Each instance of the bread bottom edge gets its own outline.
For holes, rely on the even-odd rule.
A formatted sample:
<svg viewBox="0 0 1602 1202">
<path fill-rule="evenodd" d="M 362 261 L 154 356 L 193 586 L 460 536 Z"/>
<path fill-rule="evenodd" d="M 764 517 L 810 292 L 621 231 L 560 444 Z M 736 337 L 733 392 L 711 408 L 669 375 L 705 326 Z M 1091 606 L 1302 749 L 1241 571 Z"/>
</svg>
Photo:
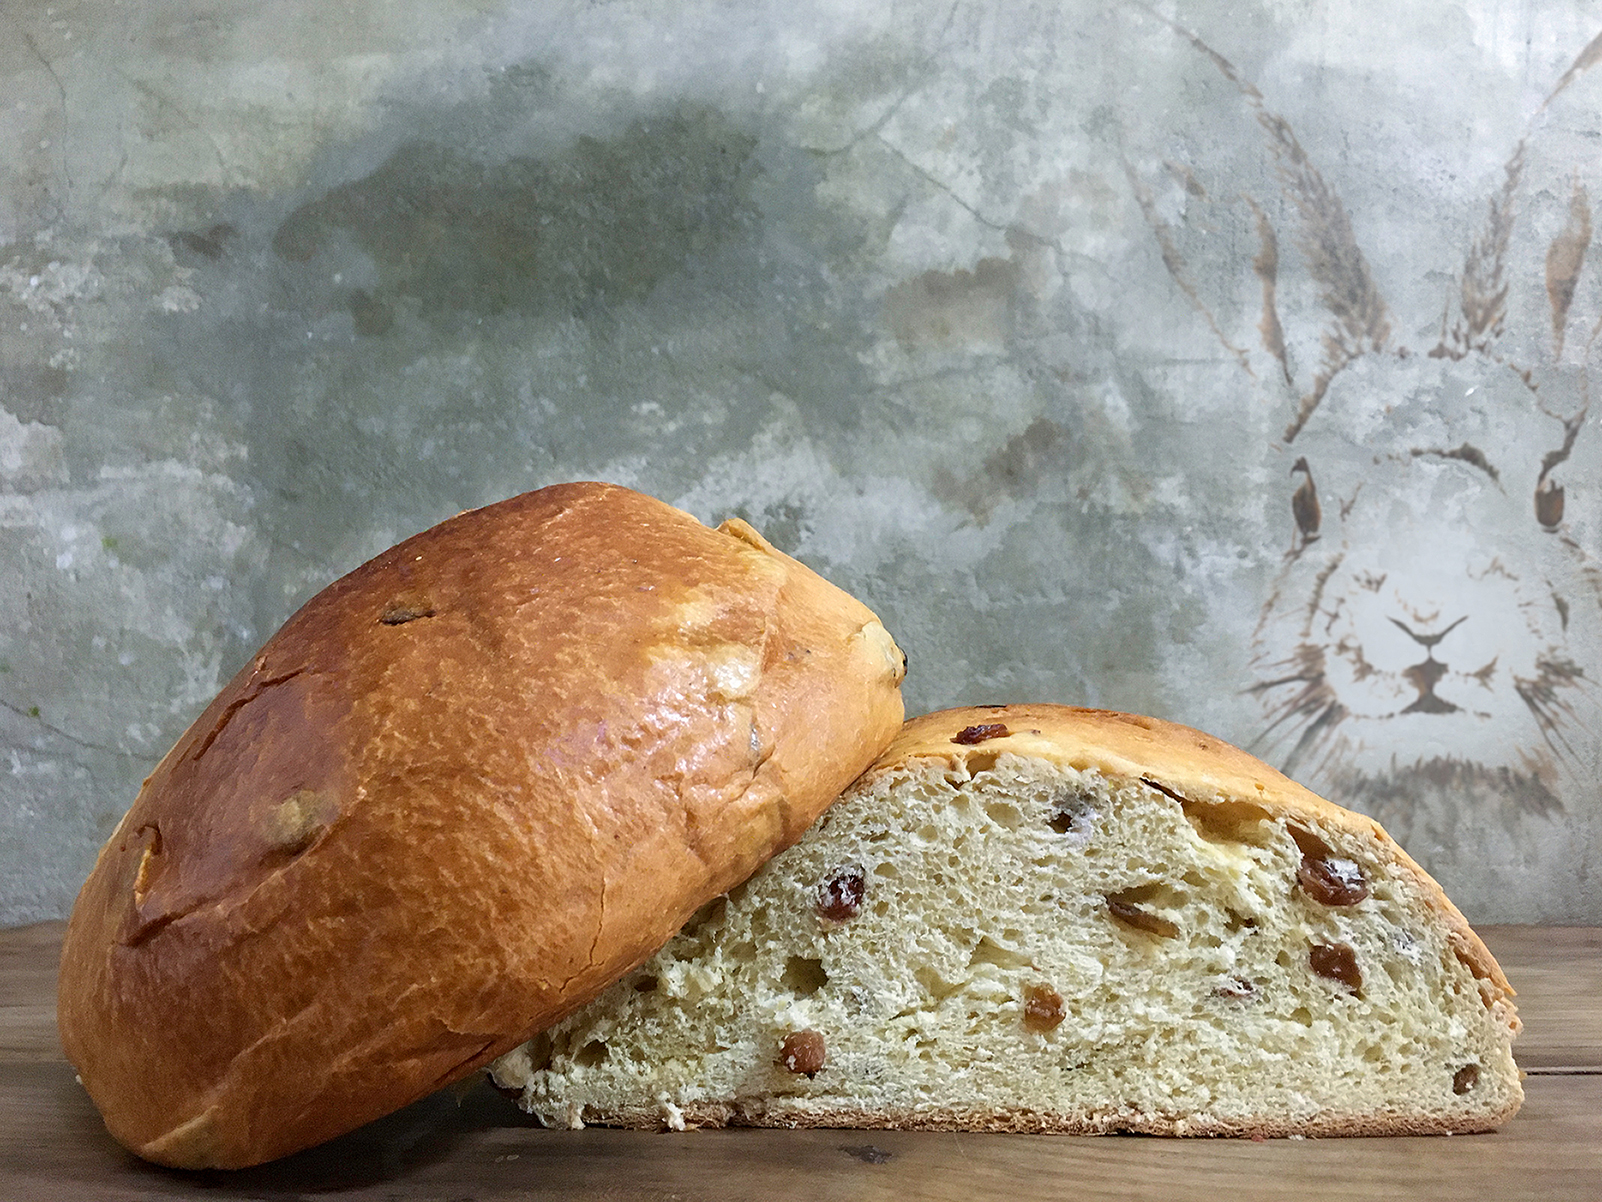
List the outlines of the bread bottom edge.
<svg viewBox="0 0 1602 1202">
<path fill-rule="evenodd" d="M 1058 1113 L 1016 1109 L 945 1109 L 889 1111 L 842 1107 L 801 1108 L 761 1102 L 706 1102 L 625 1108 L 608 1112 L 586 1110 L 579 1121 L 568 1126 L 594 1125 L 641 1130 L 689 1130 L 699 1128 L 729 1127 L 1091 1135 L 1127 1134 L 1192 1138 L 1258 1138 L 1402 1136 L 1476 1134 L 1494 1131 L 1514 1117 L 1523 1102 L 1521 1095 L 1499 1109 L 1449 1115 L 1365 1113 L 1326 1113 L 1295 1120 L 1271 1115 L 1228 1118 L 1206 1115 L 1165 1114 L 1119 1109 Z"/>
</svg>

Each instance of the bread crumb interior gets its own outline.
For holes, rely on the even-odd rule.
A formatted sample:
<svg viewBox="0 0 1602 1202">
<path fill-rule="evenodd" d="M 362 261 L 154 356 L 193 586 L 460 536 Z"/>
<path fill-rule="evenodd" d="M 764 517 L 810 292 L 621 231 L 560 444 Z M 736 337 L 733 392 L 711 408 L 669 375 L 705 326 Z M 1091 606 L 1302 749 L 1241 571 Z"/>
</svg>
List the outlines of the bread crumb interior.
<svg viewBox="0 0 1602 1202">
<path fill-rule="evenodd" d="M 680 1127 L 692 1121 L 1153 1131 L 1177 1134 L 1348 1131 L 1406 1115 L 1411 1129 L 1472 1130 L 1511 1109 L 1518 1096 L 1509 1035 L 1410 874 L 1396 871 L 1382 841 L 1291 824 L 1246 801 L 1187 798 L 1161 785 L 979 748 L 964 756 L 915 758 L 862 783 L 747 883 L 705 907 L 662 951 L 579 1012 L 496 1062 L 492 1074 L 548 1125 L 600 1122 Z M 787 1069 L 779 1050 L 790 1034 L 821 1032 L 827 1059 L 810 1075 Z M 1303 867 L 1365 895 L 1353 904 L 1329 905 Z"/>
</svg>

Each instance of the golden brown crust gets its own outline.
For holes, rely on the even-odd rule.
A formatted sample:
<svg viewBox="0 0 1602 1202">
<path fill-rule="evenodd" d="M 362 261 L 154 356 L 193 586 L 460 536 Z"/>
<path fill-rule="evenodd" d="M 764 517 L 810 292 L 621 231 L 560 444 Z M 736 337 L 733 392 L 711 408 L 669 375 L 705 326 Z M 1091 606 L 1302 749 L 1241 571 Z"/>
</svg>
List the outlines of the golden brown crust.
<svg viewBox="0 0 1602 1202">
<path fill-rule="evenodd" d="M 869 775 L 889 770 L 905 760 L 934 756 L 956 759 L 1009 751 L 1079 768 L 1093 768 L 1115 777 L 1147 780 L 1193 803 L 1249 802 L 1277 817 L 1305 821 L 1377 844 L 1393 869 L 1411 877 L 1447 926 L 1454 950 L 1478 979 L 1488 1008 L 1503 1010 L 1514 1033 L 1520 1026 L 1508 1000 L 1516 995 L 1491 953 L 1438 884 L 1374 820 L 1332 804 L 1241 749 L 1195 729 L 1154 718 L 1120 712 L 1047 704 L 954 708 L 911 719 L 869 771 Z M 1003 727 L 1007 733 L 984 731 L 986 727 Z"/>
<path fill-rule="evenodd" d="M 869 610 L 768 545 L 742 522 L 713 531 L 673 507 L 615 486 L 576 483 L 542 490 L 451 519 L 387 551 L 312 598 L 253 658 L 162 760 L 102 853 L 72 913 L 62 958 L 59 1018 L 63 1044 L 114 1136 L 144 1157 L 183 1167 L 247 1165 L 330 1138 L 463 1076 L 574 1009 L 650 954 L 705 900 L 727 890 L 797 837 L 900 727 L 902 657 Z"/>
</svg>

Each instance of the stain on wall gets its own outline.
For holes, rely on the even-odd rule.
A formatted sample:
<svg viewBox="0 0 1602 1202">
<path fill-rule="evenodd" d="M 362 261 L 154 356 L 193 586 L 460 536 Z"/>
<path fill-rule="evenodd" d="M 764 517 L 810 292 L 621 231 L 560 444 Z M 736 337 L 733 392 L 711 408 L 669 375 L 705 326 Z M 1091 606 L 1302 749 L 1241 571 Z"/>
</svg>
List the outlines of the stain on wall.
<svg viewBox="0 0 1602 1202">
<path fill-rule="evenodd" d="M 962 268 L 951 271 L 930 270 L 886 290 L 885 314 L 902 348 L 910 350 L 922 346 L 957 348 L 1004 344 L 1012 331 L 1011 310 L 1018 284 L 1019 268 L 1012 260 L 990 257 L 979 260 L 971 270 Z"/>
<path fill-rule="evenodd" d="M 399 302 L 434 320 L 498 314 L 508 310 L 576 317 L 648 296 L 659 283 L 720 243 L 740 238 L 757 215 L 748 198 L 754 139 L 710 110 L 665 113 L 637 123 L 610 141 L 586 136 L 550 159 L 519 157 L 484 165 L 445 145 L 407 142 L 372 173 L 296 208 L 272 235 L 273 250 L 285 260 L 313 268 L 340 250 L 369 259 L 377 276 L 374 292 L 352 291 L 351 312 L 369 334 Z"/>
</svg>

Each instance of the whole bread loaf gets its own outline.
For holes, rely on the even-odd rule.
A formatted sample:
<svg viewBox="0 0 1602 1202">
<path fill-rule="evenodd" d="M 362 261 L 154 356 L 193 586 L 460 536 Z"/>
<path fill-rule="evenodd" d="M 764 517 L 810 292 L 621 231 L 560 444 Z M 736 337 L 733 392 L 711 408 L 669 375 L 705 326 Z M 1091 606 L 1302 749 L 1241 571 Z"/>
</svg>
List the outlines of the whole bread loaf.
<svg viewBox="0 0 1602 1202">
<path fill-rule="evenodd" d="M 576 1014 L 495 1063 L 492 1075 L 549 1125 L 735 1124 L 1215 1135 L 1363 1135 L 1485 1131 L 1512 1116 L 1523 1096 L 1509 1045 L 1520 1027 L 1502 971 L 1436 883 L 1371 820 L 1331 805 L 1245 753 L 1197 731 L 1148 718 L 1050 705 L 953 710 L 910 721 L 890 749 L 799 842 L 700 914 L 653 959 Z"/>
<path fill-rule="evenodd" d="M 896 734 L 905 659 L 871 612 L 735 520 L 714 531 L 668 505 L 617 486 L 576 484 L 548 488 L 458 516 L 383 553 L 315 596 L 256 654 L 161 761 L 101 854 L 70 918 L 60 971 L 59 1022 L 63 1046 L 115 1138 L 143 1157 L 169 1165 L 233 1167 L 264 1161 L 335 1136 L 467 1074 L 575 1008 L 653 952 L 700 907 L 792 842 Z"/>
</svg>

